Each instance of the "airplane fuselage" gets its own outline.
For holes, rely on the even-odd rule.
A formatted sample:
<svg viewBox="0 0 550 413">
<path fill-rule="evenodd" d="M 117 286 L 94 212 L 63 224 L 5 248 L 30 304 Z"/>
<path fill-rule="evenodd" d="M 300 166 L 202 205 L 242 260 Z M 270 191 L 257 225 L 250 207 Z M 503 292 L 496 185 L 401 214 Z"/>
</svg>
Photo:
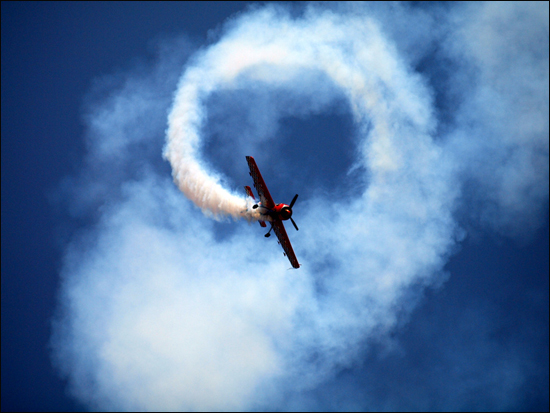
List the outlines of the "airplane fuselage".
<svg viewBox="0 0 550 413">
<path fill-rule="evenodd" d="M 299 268 L 300 265 L 296 257 L 282 221 L 291 219 L 290 220 L 297 231 L 298 227 L 292 217 L 292 209 L 299 195 L 296 194 L 289 205 L 281 203 L 275 204 L 263 179 L 253 157 L 247 156 L 246 158 L 254 184 L 260 198 L 260 202 L 253 205 L 252 209 L 256 210 L 259 216 L 255 216 L 261 226 L 266 227 L 265 221 L 270 222 L 271 226 L 270 230 L 263 236 L 270 237 L 272 229 L 275 233 L 277 238 L 293 268 Z M 246 194 L 253 199 L 255 199 L 253 192 L 249 186 L 245 186 Z"/>
</svg>

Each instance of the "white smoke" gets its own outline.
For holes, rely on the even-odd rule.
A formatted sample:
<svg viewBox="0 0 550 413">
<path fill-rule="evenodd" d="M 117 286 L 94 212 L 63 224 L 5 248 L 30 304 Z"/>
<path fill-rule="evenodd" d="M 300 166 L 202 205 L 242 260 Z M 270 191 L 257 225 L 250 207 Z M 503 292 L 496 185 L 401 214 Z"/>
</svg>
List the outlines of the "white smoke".
<svg viewBox="0 0 550 413">
<path fill-rule="evenodd" d="M 437 16 L 445 21 L 446 33 L 429 40 L 439 44 L 446 58 L 456 60 L 458 73 L 449 75 L 449 93 L 460 102 L 442 129 L 429 72 L 423 75 L 413 69 L 423 52 L 411 47 L 412 39 L 395 39 L 401 24 L 412 29 L 419 14 L 400 6 L 392 10 L 347 6 L 334 11 L 311 6 L 299 17 L 292 17 L 284 8 L 269 6 L 242 15 L 229 22 L 219 41 L 195 54 L 184 70 L 170 112 L 164 156 L 169 160 L 177 187 L 208 216 L 239 218 L 247 208 L 245 197 L 234 194 L 220 175 L 212 172 L 204 155 L 208 100 L 213 94 L 253 89 L 273 98 L 265 115 L 271 125 L 298 110 L 300 114 L 319 113 L 345 96 L 356 126 L 355 171 L 361 171 L 353 195 L 337 199 L 320 195 L 301 201 L 300 234 L 291 238 L 302 267 L 299 271 L 285 271 L 290 266 L 275 243 L 261 244 L 248 226 L 235 223 L 231 234 L 220 240 L 214 234 L 213 223 L 191 207 L 146 154 L 138 152 L 146 165 L 137 176 L 120 178 L 120 196 L 103 209 L 96 229 L 69 248 L 65 258 L 61 304 L 53 341 L 56 363 L 69 379 L 73 393 L 92 408 L 122 410 L 233 410 L 277 408 L 308 408 L 307 404 L 292 405 L 302 392 L 313 389 L 342 368 L 353 364 L 370 341 L 383 339 L 420 299 L 419 289 L 445 281 L 442 269 L 461 233 L 455 217 L 467 191 L 478 204 L 474 213 L 506 231 L 519 217 L 536 226 L 537 213 L 548 199 L 548 5 L 491 5 L 459 6 Z M 137 155 L 131 135 L 111 135 L 113 128 L 132 131 L 143 122 L 144 115 L 124 109 L 122 118 L 101 108 L 91 115 L 91 136 L 97 136 L 97 148 L 116 148 L 121 157 Z M 252 120 L 232 129 L 236 153 L 254 147 L 268 151 L 275 132 L 266 132 L 254 143 L 241 141 L 254 127 Z M 121 91 L 128 109 L 156 90 L 158 83 L 140 82 L 145 86 Z M 515 32 L 521 32 L 522 45 L 537 42 L 547 49 L 514 47 Z M 508 41 L 502 41 L 495 31 L 514 21 Z M 168 109 L 169 101 L 146 110 L 152 119 Z M 254 112 L 253 103 L 242 99 L 234 103 Z M 413 39 L 425 40 L 429 35 L 418 28 Z M 234 168 L 247 169 L 243 157 Z M 94 153 L 106 162 L 112 156 Z M 522 19 L 515 19 L 518 8 L 523 12 Z M 522 82 L 511 82 L 519 72 Z M 495 207 L 500 213 L 486 218 Z M 511 67 L 504 52 L 515 62 Z M 475 82 L 464 79 L 475 74 Z"/>
<path fill-rule="evenodd" d="M 363 143 L 364 161 L 374 175 L 383 181 L 387 174 L 403 169 L 407 155 L 399 149 L 393 147 L 395 141 L 406 142 L 409 146 L 430 146 L 429 132 L 433 125 L 429 95 L 418 76 L 407 72 L 403 63 L 383 37 L 375 21 L 365 17 L 357 18 L 347 15 L 342 16 L 328 12 L 319 15 L 313 13 L 294 23 L 284 12 L 269 8 L 255 14 L 253 19 L 244 19 L 242 24 L 200 55 L 194 65 L 188 68 L 182 78 L 169 119 L 168 140 L 165 154 L 172 164 L 174 178 L 181 190 L 199 207 L 216 215 L 226 213 L 238 218 L 245 206 L 242 199 L 231 194 L 209 175 L 197 159 L 201 144 L 201 128 L 205 117 L 203 101 L 214 91 L 245 87 L 249 84 L 262 88 L 294 88 L 305 77 L 320 70 L 349 99 L 358 128 L 367 129 L 367 123 L 374 125 L 368 136 L 371 141 Z M 427 165 L 435 160 L 435 151 L 428 147 Z M 309 90 L 310 94 L 317 94 L 317 90 Z M 406 137 L 413 132 L 415 137 Z"/>
</svg>

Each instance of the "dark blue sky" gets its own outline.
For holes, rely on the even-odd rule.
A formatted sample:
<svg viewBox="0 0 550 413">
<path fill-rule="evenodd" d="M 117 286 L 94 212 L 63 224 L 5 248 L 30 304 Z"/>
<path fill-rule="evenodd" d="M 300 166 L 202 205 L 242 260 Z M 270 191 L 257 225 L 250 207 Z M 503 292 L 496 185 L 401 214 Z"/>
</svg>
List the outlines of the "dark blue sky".
<svg viewBox="0 0 550 413">
<path fill-rule="evenodd" d="M 223 20 L 246 8 L 246 2 L 216 3 L 203 2 L 179 3 L 44 3 L 2 2 L 2 411 L 44 410 L 69 411 L 91 409 L 67 394 L 67 383 L 52 366 L 50 344 L 52 319 L 57 305 L 63 256 L 70 241 L 83 228 L 95 225 L 95 213 L 74 214 L 70 209 L 73 201 L 60 199 L 66 193 L 59 188 L 68 177 L 79 177 L 75 182 L 82 182 L 89 142 L 84 117 L 89 100 L 97 99 L 97 79 L 155 65 L 158 44 L 186 35 L 186 54 L 217 38 Z M 548 188 L 542 198 L 542 216 L 535 217 L 534 231 L 514 237 L 483 226 L 482 214 L 469 214 L 466 196 L 456 214 L 468 233 L 444 267 L 450 278 L 440 286 L 416 291 L 417 305 L 399 317 L 398 327 L 379 342 L 369 344 L 353 365 L 343 368 L 317 386 L 274 406 L 278 409 L 306 408 L 320 410 L 372 409 L 383 410 L 548 410 L 549 263 Z M 291 187 L 274 180 L 278 165 L 269 154 L 265 159 L 264 176 L 286 203 L 295 192 L 301 193 L 304 203 L 316 191 L 299 188 L 308 184 L 325 194 L 349 195 L 354 186 L 339 183 L 352 156 L 348 149 L 320 150 L 308 139 L 292 145 L 300 136 L 313 133 L 326 148 L 334 135 L 343 132 L 346 145 L 354 140 L 350 114 L 344 109 L 329 114 L 286 119 L 280 127 L 288 138 L 274 153 L 282 154 L 283 177 L 300 174 Z M 237 188 L 251 182 L 232 182 L 241 178 L 229 166 L 237 162 L 224 157 L 232 150 L 214 145 L 205 148 L 206 156 Z M 437 60 L 437 54 L 417 64 L 419 70 L 445 84 L 441 70 L 424 68 L 425 61 Z M 162 141 L 156 140 L 151 144 L 158 153 L 159 169 L 170 173 L 169 165 L 161 160 Z M 450 103 L 438 99 L 442 124 L 446 125 Z M 306 156 L 300 167 L 293 166 L 302 156 L 317 149 L 317 156 Z M 225 137 L 211 129 L 212 142 Z M 251 233 L 264 241 L 259 231 Z M 216 224 L 223 230 L 227 224 Z"/>
<path fill-rule="evenodd" d="M 225 3 L 191 3 L 183 5 L 171 2 L 163 3 L 30 3 L 2 2 L 2 301 L 2 410 L 80 410 L 84 408 L 65 396 L 65 384 L 58 379 L 51 366 L 48 346 L 59 278 L 64 219 L 52 206 L 50 199 L 63 178 L 78 171 L 85 149 L 82 115 L 83 100 L 97 77 L 130 67 L 138 60 L 151 57 L 151 42 L 159 38 L 186 34 L 198 42 L 204 42 L 208 31 L 216 28 L 229 15 L 243 9 L 245 2 Z"/>
</svg>

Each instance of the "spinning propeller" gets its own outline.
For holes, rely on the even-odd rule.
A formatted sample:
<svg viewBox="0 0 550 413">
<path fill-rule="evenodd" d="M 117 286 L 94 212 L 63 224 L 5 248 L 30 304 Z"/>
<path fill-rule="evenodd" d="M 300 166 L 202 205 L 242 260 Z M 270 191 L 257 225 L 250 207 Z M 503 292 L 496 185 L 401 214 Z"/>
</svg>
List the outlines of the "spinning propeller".
<svg viewBox="0 0 550 413">
<path fill-rule="evenodd" d="M 291 210 L 298 197 L 298 194 L 296 194 L 292 200 L 289 206 L 289 207 Z M 292 223 L 298 232 L 298 230 L 299 230 L 295 222 L 291 216 L 290 219 Z"/>
<path fill-rule="evenodd" d="M 299 230 L 296 223 L 295 222 L 292 217 L 292 207 L 296 201 L 298 197 L 298 194 L 296 194 L 289 205 L 284 207 L 281 211 L 280 213 L 282 217 L 283 220 L 290 219 L 296 230 Z M 270 229 L 266 235 L 265 233 L 265 237 L 269 237 L 272 229 L 273 229 L 273 224 L 272 224 Z M 257 205 L 256 204 L 253 208 L 257 207 Z"/>
</svg>

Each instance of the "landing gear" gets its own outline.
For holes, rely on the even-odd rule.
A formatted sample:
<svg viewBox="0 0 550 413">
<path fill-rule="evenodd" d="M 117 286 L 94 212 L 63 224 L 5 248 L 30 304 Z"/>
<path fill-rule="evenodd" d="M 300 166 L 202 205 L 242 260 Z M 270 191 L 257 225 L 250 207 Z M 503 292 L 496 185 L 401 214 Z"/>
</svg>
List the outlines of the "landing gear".
<svg viewBox="0 0 550 413">
<path fill-rule="evenodd" d="M 273 225 L 271 225 L 271 227 L 269 231 L 264 235 L 266 238 L 270 237 L 271 234 L 270 233 L 273 228 Z"/>
</svg>

